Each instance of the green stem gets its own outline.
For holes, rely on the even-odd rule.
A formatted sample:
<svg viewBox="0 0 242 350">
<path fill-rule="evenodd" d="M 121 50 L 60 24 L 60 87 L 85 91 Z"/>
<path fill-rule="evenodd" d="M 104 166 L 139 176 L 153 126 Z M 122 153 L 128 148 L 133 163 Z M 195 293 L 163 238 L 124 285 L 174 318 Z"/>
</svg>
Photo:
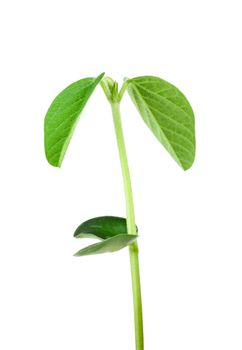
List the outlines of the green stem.
<svg viewBox="0 0 242 350">
<path fill-rule="evenodd" d="M 136 234 L 136 229 L 134 208 L 132 190 L 129 170 L 127 157 L 123 133 L 119 106 L 119 102 L 112 102 L 111 104 L 114 124 L 119 154 L 123 178 L 125 195 L 126 205 L 127 226 L 128 234 Z M 134 313 L 135 328 L 136 350 L 144 350 L 143 331 L 142 308 L 141 290 L 140 281 L 139 263 L 138 250 L 138 245 L 136 241 L 129 246 L 130 261 L 133 293 Z"/>
</svg>

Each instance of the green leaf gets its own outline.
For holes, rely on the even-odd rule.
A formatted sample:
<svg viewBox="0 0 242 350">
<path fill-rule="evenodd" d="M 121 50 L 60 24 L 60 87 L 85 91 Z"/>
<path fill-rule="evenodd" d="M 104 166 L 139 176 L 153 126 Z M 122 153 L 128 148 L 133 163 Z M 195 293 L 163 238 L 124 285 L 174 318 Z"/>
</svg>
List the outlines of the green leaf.
<svg viewBox="0 0 242 350">
<path fill-rule="evenodd" d="M 74 256 L 84 256 L 89 255 L 98 254 L 117 251 L 127 246 L 136 240 L 138 236 L 136 235 L 120 234 L 113 237 L 107 239 L 101 242 L 91 245 L 80 250 L 76 253 L 75 252 Z"/>
<path fill-rule="evenodd" d="M 102 240 L 101 242 L 91 245 L 82 249 L 75 254 L 75 256 L 80 256 L 110 252 L 113 252 L 121 249 L 125 247 L 134 241 L 139 236 L 135 235 L 127 235 L 127 226 L 125 218 L 110 216 L 103 216 L 91 219 L 84 222 L 77 228 L 74 234 L 74 237 L 79 238 L 98 238 Z"/>
<path fill-rule="evenodd" d="M 143 119 L 147 125 L 161 143 L 176 161 L 184 170 L 190 168 L 193 163 L 195 155 L 195 128 L 194 115 L 191 106 L 186 98 L 176 87 L 165 81 L 157 77 L 148 76 L 144 76 L 127 80 L 127 90 Z"/>
<path fill-rule="evenodd" d="M 110 216 L 101 216 L 103 217 L 98 217 L 90 219 L 86 221 L 79 225 L 74 234 L 74 237 L 78 238 L 97 237 L 103 239 L 105 239 L 122 234 L 127 234 L 127 226 L 125 218 Z M 138 228 L 137 231 L 138 233 Z"/>
<path fill-rule="evenodd" d="M 60 167 L 70 141 L 75 128 L 79 119 L 80 114 L 89 98 L 97 85 L 105 75 L 103 73 L 96 78 L 88 78 L 82 79 L 70 85 L 65 89 L 54 99 L 47 112 L 44 125 L 45 147 L 46 158 L 51 165 L 58 167 Z"/>
</svg>

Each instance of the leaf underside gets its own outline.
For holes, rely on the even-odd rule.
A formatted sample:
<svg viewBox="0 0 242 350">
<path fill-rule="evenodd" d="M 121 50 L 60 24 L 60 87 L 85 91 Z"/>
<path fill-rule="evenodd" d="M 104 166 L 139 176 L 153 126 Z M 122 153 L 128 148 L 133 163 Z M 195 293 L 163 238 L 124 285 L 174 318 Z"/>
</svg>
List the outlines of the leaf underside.
<svg viewBox="0 0 242 350">
<path fill-rule="evenodd" d="M 109 252 L 114 252 L 123 248 L 127 246 L 137 239 L 138 235 L 127 235 L 127 224 L 125 218 L 110 216 L 103 216 L 101 217 L 97 217 L 86 221 L 79 225 L 74 234 L 74 238 L 97 238 L 101 240 L 101 242 L 88 246 L 82 249 L 75 254 L 75 256 L 82 256 L 86 255 L 99 254 Z M 138 231 L 137 226 L 136 229 Z"/>
<path fill-rule="evenodd" d="M 156 137 L 181 167 L 186 171 L 193 163 L 195 155 L 195 124 L 193 111 L 187 99 L 176 87 L 165 81 L 157 77 L 149 76 L 144 76 L 127 80 L 128 85 L 127 88 L 129 95 L 136 106 L 140 114 L 147 125 Z"/>
<path fill-rule="evenodd" d="M 84 256 L 89 255 L 98 254 L 117 251 L 127 246 L 132 243 L 136 240 L 138 236 L 136 235 L 121 234 L 114 236 L 103 241 L 89 246 L 82 249 L 73 255 L 76 256 Z"/>
<path fill-rule="evenodd" d="M 95 78 L 88 78 L 82 79 L 70 85 L 59 94 L 54 100 L 50 106 L 46 114 L 44 127 L 45 147 L 46 158 L 51 165 L 58 167 L 60 167 L 75 128 L 79 119 L 81 113 L 85 105 L 98 83 L 100 82 L 104 75 L 104 73 Z"/>
</svg>

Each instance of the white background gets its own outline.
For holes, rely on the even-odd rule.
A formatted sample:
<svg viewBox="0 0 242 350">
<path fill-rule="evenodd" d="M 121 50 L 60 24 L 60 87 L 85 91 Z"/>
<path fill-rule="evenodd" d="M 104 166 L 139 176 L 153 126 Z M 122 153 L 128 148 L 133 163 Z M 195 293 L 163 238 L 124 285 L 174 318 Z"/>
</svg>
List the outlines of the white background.
<svg viewBox="0 0 242 350">
<path fill-rule="evenodd" d="M 240 1 L 178 1 L 107 1 L 1 1 L 0 16 L 1 50 L 0 79 L 1 155 L 0 190 L 1 212 L 0 229 L 0 349 L 5 350 L 81 349 L 90 350 L 134 350 L 132 297 L 127 249 L 117 253 L 77 259 L 71 255 L 85 244 L 71 237 L 75 229 L 83 220 L 100 215 L 125 215 L 122 181 L 109 106 L 100 87 L 95 90 L 83 113 L 61 169 L 52 168 L 45 159 L 43 144 L 43 121 L 47 108 L 57 93 L 74 81 L 87 76 L 96 76 L 103 71 L 121 83 L 123 78 L 144 75 L 156 75 L 173 83 L 185 93 L 192 105 L 196 115 L 197 149 L 196 160 L 191 170 L 183 172 L 152 135 L 125 94 L 122 104 L 123 121 L 132 178 L 139 237 L 144 312 L 145 350 L 186 350 L 242 350 L 242 295 L 241 272 L 242 268 L 241 179 L 241 152 L 242 148 L 241 127 L 242 72 L 241 37 L 242 27 Z"/>
</svg>

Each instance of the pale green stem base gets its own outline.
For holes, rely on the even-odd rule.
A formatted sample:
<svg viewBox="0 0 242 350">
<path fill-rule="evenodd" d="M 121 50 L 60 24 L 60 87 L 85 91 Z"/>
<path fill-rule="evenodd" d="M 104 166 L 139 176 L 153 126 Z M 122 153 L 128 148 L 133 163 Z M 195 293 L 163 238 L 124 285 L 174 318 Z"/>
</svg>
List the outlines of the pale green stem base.
<svg viewBox="0 0 242 350">
<path fill-rule="evenodd" d="M 136 234 L 136 229 L 134 209 L 131 182 L 126 151 L 123 133 L 119 107 L 119 102 L 112 102 L 111 104 L 114 124 L 121 165 L 123 178 L 125 195 L 126 205 L 127 224 L 128 234 Z M 129 246 L 130 261 L 133 293 L 134 313 L 135 328 L 136 350 L 144 350 L 143 330 L 142 307 L 141 291 L 140 280 L 139 265 L 138 250 L 138 245 L 136 241 Z"/>
<path fill-rule="evenodd" d="M 142 302 L 141 293 L 140 278 L 139 265 L 138 246 L 137 242 L 135 242 L 129 247 L 130 261 L 131 272 L 132 282 L 133 296 L 134 312 L 135 328 L 136 346 L 136 350 L 143 350 L 144 348 L 143 324 L 142 309 Z"/>
</svg>

